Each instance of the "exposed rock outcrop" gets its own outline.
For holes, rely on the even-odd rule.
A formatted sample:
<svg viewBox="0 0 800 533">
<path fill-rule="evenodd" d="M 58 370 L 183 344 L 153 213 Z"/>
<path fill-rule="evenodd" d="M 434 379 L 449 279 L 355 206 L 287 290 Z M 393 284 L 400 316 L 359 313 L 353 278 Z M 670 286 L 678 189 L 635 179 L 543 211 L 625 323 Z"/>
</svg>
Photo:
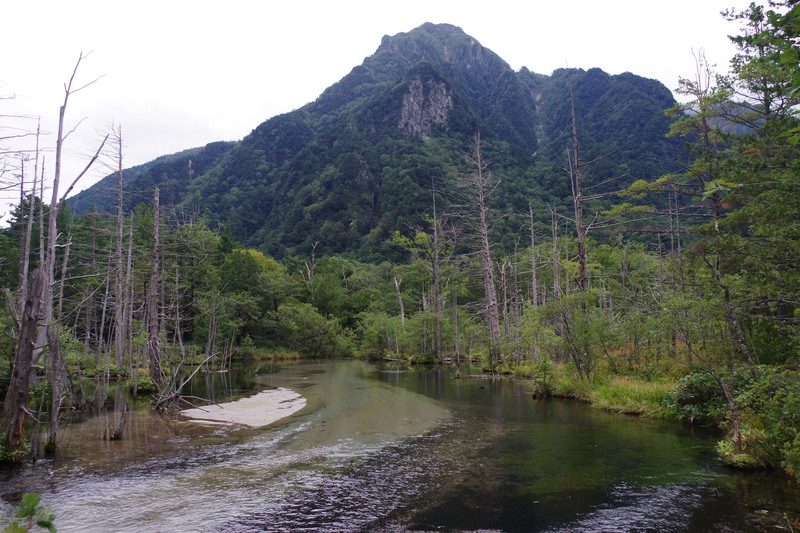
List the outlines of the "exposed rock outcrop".
<svg viewBox="0 0 800 533">
<path fill-rule="evenodd" d="M 423 80 L 421 76 L 417 76 L 409 84 L 408 91 L 404 97 L 401 112 L 401 116 L 398 126 L 407 136 L 424 138 L 429 137 L 435 126 L 447 128 L 449 112 L 453 105 L 453 99 L 449 87 L 443 81 L 431 79 Z"/>
</svg>

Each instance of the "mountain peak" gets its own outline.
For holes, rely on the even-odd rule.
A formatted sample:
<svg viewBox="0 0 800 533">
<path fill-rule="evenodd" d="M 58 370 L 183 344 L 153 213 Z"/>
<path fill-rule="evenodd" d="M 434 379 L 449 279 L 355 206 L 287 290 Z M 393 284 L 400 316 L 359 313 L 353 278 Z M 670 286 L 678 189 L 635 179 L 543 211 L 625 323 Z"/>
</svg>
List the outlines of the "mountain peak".
<svg viewBox="0 0 800 533">
<path fill-rule="evenodd" d="M 372 58 L 381 59 L 388 53 L 404 59 L 407 67 L 422 62 L 429 62 L 435 64 L 448 64 L 458 67 L 479 70 L 488 69 L 494 71 L 498 69 L 510 69 L 509 65 L 490 50 L 481 45 L 477 40 L 466 33 L 458 26 L 443 23 L 437 24 L 427 22 L 408 32 L 383 37 L 381 44 Z"/>
<path fill-rule="evenodd" d="M 125 173 L 126 191 L 159 188 L 165 201 L 199 210 L 215 221 L 228 224 L 236 239 L 277 257 L 302 256 L 315 246 L 318 254 L 354 253 L 365 259 L 385 260 L 400 252 L 391 240 L 392 232 L 424 221 L 430 207 L 432 181 L 446 206 L 452 177 L 464 171 L 464 152 L 474 134 L 479 131 L 496 172 L 504 177 L 496 202 L 505 212 L 527 213 L 532 200 L 555 204 L 571 195 L 561 170 L 564 147 L 570 144 L 571 132 L 568 86 L 572 82 L 583 150 L 587 157 L 614 152 L 615 156 L 592 168 L 591 180 L 598 184 L 617 176 L 655 177 L 667 167 L 656 162 L 670 160 L 682 146 L 664 137 L 670 123 L 663 111 L 674 103 L 668 90 L 659 83 L 628 75 L 610 76 L 598 69 L 558 71 L 547 77 L 523 69 L 516 73 L 505 61 L 455 25 L 426 23 L 408 32 L 384 37 L 376 51 L 307 106 L 265 121 L 235 145 L 211 146 Z M 511 244 L 518 219 L 497 229 Z M 94 197 L 115 198 L 114 191 L 100 195 L 99 187 Z M 128 194 L 128 207 L 142 198 Z M 108 178 L 104 191 L 117 182 Z M 88 209 L 89 191 L 81 205 Z"/>
</svg>

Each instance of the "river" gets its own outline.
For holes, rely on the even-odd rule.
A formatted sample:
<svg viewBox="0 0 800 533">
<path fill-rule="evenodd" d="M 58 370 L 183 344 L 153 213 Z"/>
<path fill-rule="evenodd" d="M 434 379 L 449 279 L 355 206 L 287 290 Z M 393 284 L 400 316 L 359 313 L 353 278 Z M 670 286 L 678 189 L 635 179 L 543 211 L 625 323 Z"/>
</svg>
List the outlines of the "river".
<svg viewBox="0 0 800 533">
<path fill-rule="evenodd" d="M 715 434 L 681 425 L 606 413 L 575 402 L 532 399 L 525 381 L 486 379 L 454 378 L 453 368 L 418 368 L 347 361 L 281 365 L 275 372 L 207 375 L 196 382 L 192 393 L 221 401 L 271 387 L 289 387 L 308 399 L 304 410 L 265 429 L 213 427 L 151 412 L 145 405 L 131 410 L 123 441 L 102 441 L 103 431 L 116 424 L 123 399 L 121 391 L 99 410 L 77 414 L 62 428 L 60 453 L 57 457 L 0 469 L 0 524 L 10 522 L 23 492 L 40 493 L 43 504 L 55 513 L 58 531 L 201 531 L 205 532 L 274 531 L 722 531 L 791 530 L 800 514 L 800 494 L 797 484 L 778 473 L 734 471 L 721 466 L 714 455 Z"/>
</svg>

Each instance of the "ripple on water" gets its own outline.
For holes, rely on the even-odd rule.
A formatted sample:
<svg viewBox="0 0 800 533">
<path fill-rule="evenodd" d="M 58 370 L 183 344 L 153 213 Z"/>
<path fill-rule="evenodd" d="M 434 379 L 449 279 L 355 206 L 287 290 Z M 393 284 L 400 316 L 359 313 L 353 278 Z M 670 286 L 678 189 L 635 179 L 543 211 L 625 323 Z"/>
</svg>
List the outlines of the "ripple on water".
<svg viewBox="0 0 800 533">
<path fill-rule="evenodd" d="M 622 485 L 615 488 L 611 493 L 608 501 L 593 511 L 573 522 L 567 523 L 552 531 L 594 532 L 599 531 L 657 531 L 661 532 L 684 531 L 688 529 L 687 517 L 691 516 L 700 508 L 703 498 L 709 496 L 712 489 L 686 484 L 667 486 L 638 486 Z"/>
<path fill-rule="evenodd" d="M 244 515 L 215 527 L 213 531 L 306 531 L 310 530 L 343 531 L 374 530 L 388 516 L 419 498 L 424 491 L 429 491 L 448 464 L 446 458 L 439 458 L 429 449 L 441 445 L 440 439 L 427 436 L 418 436 L 362 456 L 362 460 L 346 465 L 338 472 L 332 472 L 319 482 L 284 497 L 281 501 L 271 502 L 256 512 Z"/>
</svg>

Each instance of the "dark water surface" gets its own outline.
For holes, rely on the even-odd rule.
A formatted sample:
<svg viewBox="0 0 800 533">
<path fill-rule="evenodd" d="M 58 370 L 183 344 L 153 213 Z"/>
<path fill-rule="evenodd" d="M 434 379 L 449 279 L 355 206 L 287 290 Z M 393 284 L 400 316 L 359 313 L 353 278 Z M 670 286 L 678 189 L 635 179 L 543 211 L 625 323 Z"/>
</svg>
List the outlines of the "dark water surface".
<svg viewBox="0 0 800 533">
<path fill-rule="evenodd" d="M 194 393 L 224 401 L 248 391 L 280 386 L 294 389 L 309 400 L 303 412 L 261 430 L 201 426 L 176 417 L 160 416 L 144 408 L 132 411 L 123 442 L 102 441 L 103 429 L 114 425 L 119 415 L 112 409 L 78 417 L 63 429 L 60 457 L 0 471 L 0 525 L 10 521 L 22 492 L 37 492 L 56 515 L 59 531 L 614 531 L 790 531 L 800 514 L 800 494 L 795 483 L 776 473 L 739 473 L 720 466 L 713 453 L 714 435 L 686 427 L 601 412 L 575 402 L 532 400 L 527 383 L 503 379 L 453 379 L 454 370 L 372 365 L 360 362 L 285 364 L 276 374 L 211 375 L 197 382 Z M 120 407 L 124 399 L 120 393 L 110 405 Z"/>
</svg>

